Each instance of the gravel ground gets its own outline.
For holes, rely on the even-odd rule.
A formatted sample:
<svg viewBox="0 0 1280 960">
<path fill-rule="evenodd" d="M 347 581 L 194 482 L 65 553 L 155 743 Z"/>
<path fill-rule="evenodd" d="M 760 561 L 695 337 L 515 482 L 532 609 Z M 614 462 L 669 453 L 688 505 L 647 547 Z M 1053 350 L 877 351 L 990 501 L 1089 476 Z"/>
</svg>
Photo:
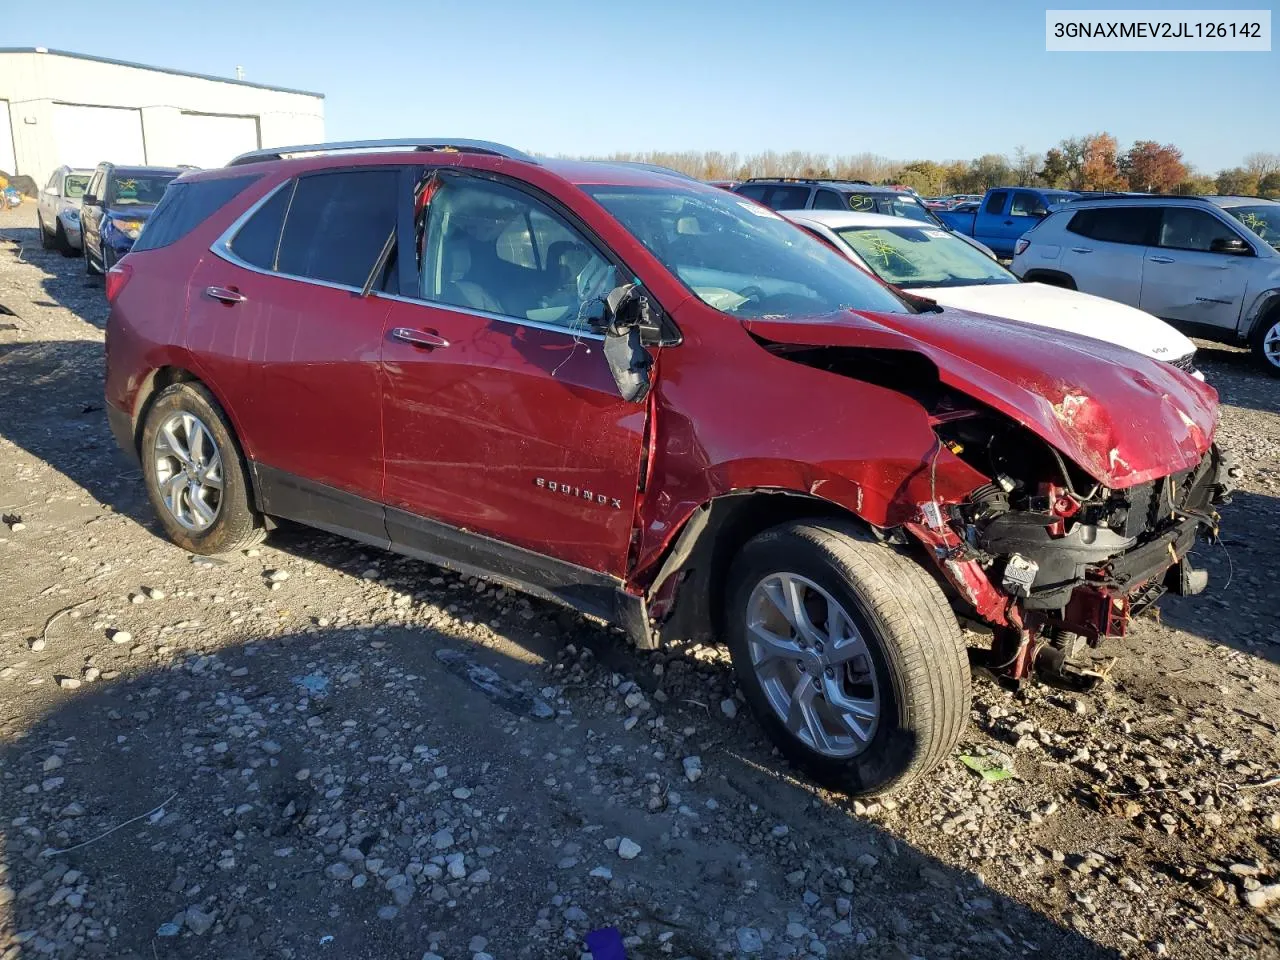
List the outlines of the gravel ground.
<svg viewBox="0 0 1280 960">
<path fill-rule="evenodd" d="M 1203 369 L 1225 397 L 1221 435 L 1250 473 L 1224 518 L 1224 546 L 1198 550 L 1213 579 L 1205 596 L 1175 600 L 1097 654 L 1110 680 L 1088 695 L 1032 684 L 1015 695 L 979 675 L 973 717 L 960 753 L 998 755 L 1017 776 L 989 784 L 953 758 L 929 780 L 888 801 L 863 805 L 797 780 L 765 743 L 737 697 L 722 653 L 694 646 L 641 655 L 608 629 L 496 587 L 300 528 L 282 528 L 260 548 L 207 562 L 161 540 L 136 471 L 115 449 L 101 412 L 103 292 L 78 260 L 39 250 L 31 206 L 0 216 L 0 702 L 0 958 L 322 957 L 579 958 L 587 931 L 615 924 L 631 957 L 1249 957 L 1280 958 L 1280 760 L 1280 591 L 1273 569 L 1280 545 L 1280 383 L 1255 372 L 1242 352 L 1204 345 Z"/>
</svg>

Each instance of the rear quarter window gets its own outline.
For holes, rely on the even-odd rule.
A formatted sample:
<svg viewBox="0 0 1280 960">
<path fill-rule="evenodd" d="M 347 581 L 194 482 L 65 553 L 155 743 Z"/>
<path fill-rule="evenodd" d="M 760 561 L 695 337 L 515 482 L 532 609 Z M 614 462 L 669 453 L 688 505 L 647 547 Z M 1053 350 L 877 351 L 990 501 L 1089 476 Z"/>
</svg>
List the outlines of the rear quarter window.
<svg viewBox="0 0 1280 960">
<path fill-rule="evenodd" d="M 184 237 L 258 178 L 254 175 L 170 184 L 140 234 L 132 249 L 138 251 L 156 249 L 171 245 Z"/>
</svg>

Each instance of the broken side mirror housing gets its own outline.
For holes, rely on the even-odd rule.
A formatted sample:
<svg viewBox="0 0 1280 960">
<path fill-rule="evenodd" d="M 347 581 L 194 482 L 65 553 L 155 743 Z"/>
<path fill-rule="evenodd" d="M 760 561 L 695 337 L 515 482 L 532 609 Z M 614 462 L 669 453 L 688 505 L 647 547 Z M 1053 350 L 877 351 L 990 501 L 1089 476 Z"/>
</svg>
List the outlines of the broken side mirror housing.
<svg viewBox="0 0 1280 960">
<path fill-rule="evenodd" d="M 604 355 L 622 398 L 629 402 L 641 402 L 647 397 L 651 384 L 650 373 L 654 360 L 642 343 L 642 327 L 652 326 L 652 309 L 649 301 L 637 283 L 628 283 L 615 288 L 607 297 L 602 325 L 604 329 Z"/>
</svg>

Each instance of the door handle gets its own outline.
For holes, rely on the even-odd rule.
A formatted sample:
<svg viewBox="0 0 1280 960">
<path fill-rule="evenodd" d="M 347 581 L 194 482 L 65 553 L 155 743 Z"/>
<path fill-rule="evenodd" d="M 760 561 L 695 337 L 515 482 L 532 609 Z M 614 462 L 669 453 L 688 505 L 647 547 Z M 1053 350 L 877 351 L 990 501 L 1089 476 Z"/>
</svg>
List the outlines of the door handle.
<svg viewBox="0 0 1280 960">
<path fill-rule="evenodd" d="M 399 327 L 391 330 L 391 336 L 396 339 L 424 349 L 446 348 L 450 346 L 450 342 L 439 334 L 433 331 Z"/>
<path fill-rule="evenodd" d="M 1014 224 L 1014 221 L 1010 219 L 1011 220 L 1006 220 L 1002 223 L 1006 226 L 1010 226 Z"/>
<path fill-rule="evenodd" d="M 1072 247 L 1071 252 L 1082 254 L 1087 254 L 1093 252 L 1092 248 L 1078 247 Z"/>
<path fill-rule="evenodd" d="M 1152 256 L 1147 259 L 1153 263 L 1167 264 L 1175 262 L 1174 258 L 1162 256 Z"/>
<path fill-rule="evenodd" d="M 225 304 L 230 305 L 246 302 L 248 298 L 236 290 L 229 288 L 217 286 L 208 286 L 205 292 L 209 297 Z"/>
</svg>

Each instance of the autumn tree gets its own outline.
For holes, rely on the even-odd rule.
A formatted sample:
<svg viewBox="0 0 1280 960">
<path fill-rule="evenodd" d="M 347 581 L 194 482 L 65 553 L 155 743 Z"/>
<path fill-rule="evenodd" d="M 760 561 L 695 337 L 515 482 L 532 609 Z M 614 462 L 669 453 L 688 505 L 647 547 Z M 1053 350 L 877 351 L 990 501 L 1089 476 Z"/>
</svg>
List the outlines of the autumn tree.
<svg viewBox="0 0 1280 960">
<path fill-rule="evenodd" d="M 947 186 L 948 174 L 947 168 L 934 161 L 919 160 L 910 162 L 898 170 L 896 176 L 896 182 L 913 188 L 921 194 L 927 196 L 936 196 L 944 192 Z"/>
<path fill-rule="evenodd" d="M 1259 178 L 1248 170 L 1242 167 L 1237 167 L 1221 171 L 1216 178 L 1216 185 L 1217 193 L 1221 195 L 1236 195 L 1253 196 L 1259 193 Z"/>
<path fill-rule="evenodd" d="M 1216 182 L 1212 176 L 1189 171 L 1187 177 L 1170 191 L 1174 194 L 1182 196 L 1197 196 L 1210 195 L 1216 193 Z"/>
<path fill-rule="evenodd" d="M 1116 139 L 1108 133 L 1103 132 L 1084 138 L 1080 171 L 1080 190 L 1113 191 L 1128 189 L 1129 184 L 1119 170 L 1117 153 L 1118 147 Z"/>
<path fill-rule="evenodd" d="M 978 189 L 983 190 L 1007 184 L 1011 181 L 1011 168 L 1007 157 L 1002 154 L 986 154 L 971 161 L 970 166 L 973 182 Z"/>
<path fill-rule="evenodd" d="M 1170 143 L 1162 145 L 1154 141 L 1137 141 L 1118 160 L 1119 173 L 1127 179 L 1130 189 L 1150 193 L 1169 193 L 1186 178 L 1188 171 L 1182 160 L 1182 152 Z"/>
<path fill-rule="evenodd" d="M 1276 170 L 1266 174 L 1260 180 L 1258 186 L 1258 191 L 1260 195 L 1271 199 L 1280 199 L 1280 170 Z"/>
</svg>

